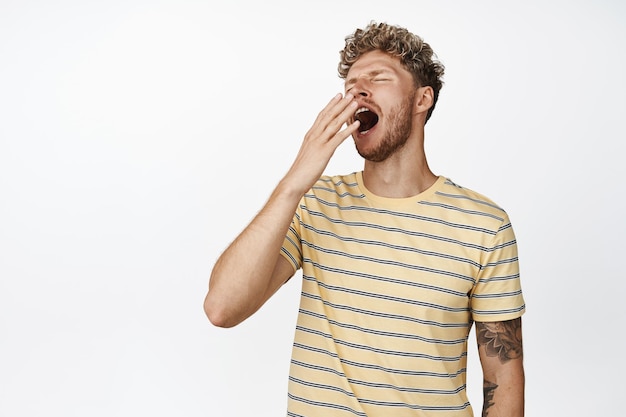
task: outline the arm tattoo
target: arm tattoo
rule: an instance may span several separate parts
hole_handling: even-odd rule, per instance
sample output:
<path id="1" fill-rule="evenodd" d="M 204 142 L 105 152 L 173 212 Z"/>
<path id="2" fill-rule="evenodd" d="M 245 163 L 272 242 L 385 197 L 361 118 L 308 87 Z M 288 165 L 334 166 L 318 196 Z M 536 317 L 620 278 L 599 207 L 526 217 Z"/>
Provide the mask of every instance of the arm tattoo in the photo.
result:
<path id="1" fill-rule="evenodd" d="M 499 322 L 476 322 L 476 329 L 478 342 L 479 346 L 485 346 L 485 350 L 488 356 L 494 356 L 499 357 L 501 363 L 505 363 L 512 359 L 521 358 L 523 354 L 522 347 L 521 318 Z"/>
<path id="2" fill-rule="evenodd" d="M 485 380 L 484 379 L 483 386 L 484 400 L 483 404 L 482 417 L 488 417 L 488 408 L 494 405 L 493 398 L 495 389 L 499 386 L 489 381 Z"/>

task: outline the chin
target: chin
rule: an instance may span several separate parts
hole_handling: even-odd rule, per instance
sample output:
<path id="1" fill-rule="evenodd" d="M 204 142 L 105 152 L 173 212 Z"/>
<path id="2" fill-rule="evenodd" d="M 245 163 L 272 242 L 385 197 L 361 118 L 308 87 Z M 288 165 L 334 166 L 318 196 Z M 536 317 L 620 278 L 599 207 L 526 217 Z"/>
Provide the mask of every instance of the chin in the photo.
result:
<path id="1" fill-rule="evenodd" d="M 365 148 L 357 146 L 356 148 L 359 155 L 364 159 L 371 162 L 380 162 L 376 156 L 376 150 L 374 149 Z"/>

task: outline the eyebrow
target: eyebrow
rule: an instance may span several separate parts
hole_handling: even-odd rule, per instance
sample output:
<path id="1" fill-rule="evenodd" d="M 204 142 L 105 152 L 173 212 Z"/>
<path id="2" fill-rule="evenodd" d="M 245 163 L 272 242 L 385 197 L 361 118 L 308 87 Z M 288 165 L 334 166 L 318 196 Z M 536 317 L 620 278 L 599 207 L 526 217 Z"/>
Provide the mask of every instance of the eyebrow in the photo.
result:
<path id="1" fill-rule="evenodd" d="M 365 75 L 370 77 L 374 77 L 383 73 L 392 72 L 390 69 L 384 68 L 383 69 L 379 69 L 373 70 L 365 74 Z M 353 77 L 349 79 L 343 84 L 346 86 L 355 84 L 358 77 Z"/>

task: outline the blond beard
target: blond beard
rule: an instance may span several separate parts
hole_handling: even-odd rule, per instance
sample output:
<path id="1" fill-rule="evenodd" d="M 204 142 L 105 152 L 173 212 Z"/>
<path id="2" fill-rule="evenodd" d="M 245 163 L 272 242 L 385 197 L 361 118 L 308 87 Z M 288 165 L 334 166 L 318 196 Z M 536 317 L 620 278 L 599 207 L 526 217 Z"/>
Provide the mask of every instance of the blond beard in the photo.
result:
<path id="1" fill-rule="evenodd" d="M 410 135 L 413 120 L 412 109 L 415 96 L 415 91 L 405 100 L 390 111 L 389 119 L 390 125 L 387 129 L 383 138 L 376 147 L 368 151 L 361 149 L 357 146 L 357 150 L 360 156 L 369 161 L 374 162 L 382 162 L 391 156 L 405 145 Z"/>

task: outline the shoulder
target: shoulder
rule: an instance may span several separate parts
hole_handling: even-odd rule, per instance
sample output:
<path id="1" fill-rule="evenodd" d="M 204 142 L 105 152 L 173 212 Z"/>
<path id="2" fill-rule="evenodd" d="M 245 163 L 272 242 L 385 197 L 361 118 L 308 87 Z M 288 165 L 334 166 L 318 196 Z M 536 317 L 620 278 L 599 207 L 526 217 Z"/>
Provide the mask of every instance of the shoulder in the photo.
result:
<path id="1" fill-rule="evenodd" d="M 460 228 L 482 231 L 494 236 L 503 230 L 511 229 L 511 222 L 507 213 L 502 207 L 491 198 L 479 192 L 461 185 L 445 177 L 428 199 L 420 202 L 423 206 L 427 206 L 426 212 Z"/>
<path id="2" fill-rule="evenodd" d="M 324 175 L 314 184 L 310 192 L 312 194 L 334 193 L 340 195 L 346 195 L 361 194 L 358 184 L 356 173 L 350 173 L 352 174 L 336 175 L 331 176 L 329 175 Z"/>
<path id="3" fill-rule="evenodd" d="M 441 204 L 448 205 L 466 211 L 473 211 L 500 218 L 507 218 L 506 211 L 491 198 L 481 193 L 469 188 L 463 186 L 444 176 L 445 179 L 433 196 L 433 200 Z"/>

